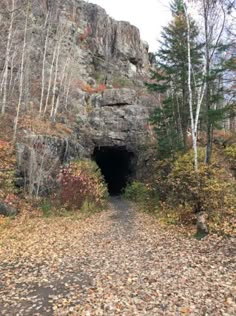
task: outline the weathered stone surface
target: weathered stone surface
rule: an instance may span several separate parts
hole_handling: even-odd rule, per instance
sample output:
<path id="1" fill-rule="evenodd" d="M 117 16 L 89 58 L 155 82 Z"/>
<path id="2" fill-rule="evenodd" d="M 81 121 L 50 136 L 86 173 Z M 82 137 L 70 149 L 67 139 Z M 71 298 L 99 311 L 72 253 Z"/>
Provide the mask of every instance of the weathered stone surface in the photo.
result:
<path id="1" fill-rule="evenodd" d="M 20 144 L 17 144 L 17 154 L 18 174 L 25 178 L 24 184 L 30 195 L 46 194 L 56 187 L 56 177 L 58 173 L 60 165 L 76 158 L 86 157 L 86 153 L 84 148 L 79 143 L 75 142 L 68 138 L 62 138 L 45 135 L 28 134 L 22 141 Z M 20 182 L 20 177 L 18 177 L 18 182 Z"/>
<path id="2" fill-rule="evenodd" d="M 91 3 L 86 3 L 82 1 L 78 1 L 78 13 L 83 22 L 89 29 L 91 37 L 88 38 L 91 50 L 97 59 L 98 65 L 99 67 L 99 57 L 110 63 L 114 62 L 114 60 L 119 61 L 115 66 L 118 67 L 123 63 L 123 68 L 127 70 L 130 62 L 140 70 L 144 68 L 149 64 L 148 49 L 146 43 L 142 42 L 140 38 L 140 33 L 137 27 L 134 26 L 127 22 L 121 21 L 116 21 L 107 15 L 106 11 L 99 6 Z"/>
<path id="3" fill-rule="evenodd" d="M 44 94 L 46 98 L 49 77 L 52 66 L 52 59 L 57 43 L 57 30 L 61 28 L 65 34 L 61 43 L 58 64 L 58 83 L 55 89 L 59 107 L 57 120 L 66 125 L 72 131 L 71 138 L 60 138 L 47 135 L 38 135 L 28 134 L 18 145 L 18 166 L 20 174 L 24 175 L 26 184 L 31 195 L 43 190 L 47 191 L 53 184 L 57 168 L 62 163 L 67 162 L 75 158 L 92 157 L 95 146 L 124 146 L 134 154 L 137 165 L 142 166 L 146 158 L 140 154 L 140 149 L 151 132 L 147 128 L 150 113 L 156 104 L 156 100 L 149 96 L 144 86 L 144 75 L 146 79 L 149 72 L 150 62 L 147 44 L 141 40 L 139 30 L 128 22 L 116 21 L 107 15 L 104 9 L 94 4 L 79 0 L 60 0 L 40 1 L 32 0 L 32 14 L 29 22 L 34 30 L 31 35 L 31 52 L 27 61 L 27 67 L 31 69 L 28 87 L 28 97 L 38 108 L 41 94 L 41 79 L 43 54 L 46 38 L 43 26 L 48 13 L 50 27 L 45 66 L 45 75 L 46 81 Z M 67 64 L 69 65 L 64 77 L 66 78 L 61 85 L 60 81 Z M 15 63 L 19 72 L 21 60 Z M 22 23 L 22 33 L 24 29 L 24 23 Z"/>
<path id="4" fill-rule="evenodd" d="M 32 0 L 32 12 L 36 18 L 46 16 L 48 12 L 51 12 L 50 18 L 57 23 L 62 23 L 70 30 L 71 38 L 75 37 L 74 42 L 78 49 L 76 53 L 78 57 L 77 60 L 80 65 L 80 69 L 79 74 L 83 73 L 83 75 L 91 78 L 93 74 L 98 72 L 103 73 L 105 77 L 115 73 L 127 76 L 133 76 L 147 71 L 150 65 L 148 51 L 148 45 L 141 40 L 139 29 L 128 22 L 122 21 L 117 21 L 108 16 L 105 10 L 98 5 L 80 0 L 73 1 L 69 0 L 62 0 L 38 1 Z"/>
<path id="5" fill-rule="evenodd" d="M 137 99 L 136 91 L 134 90 L 124 88 L 122 89 L 108 89 L 103 92 L 102 97 L 101 105 L 104 106 L 123 105 L 131 105 L 136 103 Z"/>
<path id="6" fill-rule="evenodd" d="M 149 135 L 149 131 L 147 127 L 149 116 L 149 108 L 135 104 L 134 105 L 114 106 L 108 106 L 96 108 L 88 114 L 87 120 L 85 126 L 90 126 L 86 130 L 86 132 L 80 131 L 78 137 L 79 141 L 92 156 L 95 146 L 121 146 L 125 147 L 136 155 L 136 160 L 138 161 L 140 154 L 140 148 L 144 145 L 146 140 Z"/>
<path id="7" fill-rule="evenodd" d="M 17 215 L 18 211 L 16 209 L 9 205 L 4 202 L 0 202 L 0 215 L 7 216 L 11 217 Z"/>

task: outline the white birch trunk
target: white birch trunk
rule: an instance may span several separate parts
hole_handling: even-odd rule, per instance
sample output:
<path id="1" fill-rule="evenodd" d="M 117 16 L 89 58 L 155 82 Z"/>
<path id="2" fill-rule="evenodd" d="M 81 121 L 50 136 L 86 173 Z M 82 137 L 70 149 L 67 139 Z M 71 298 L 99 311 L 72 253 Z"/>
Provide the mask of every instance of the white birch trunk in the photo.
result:
<path id="1" fill-rule="evenodd" d="M 72 77 L 72 71 L 68 76 L 68 82 L 66 94 L 65 107 L 66 111 L 67 110 L 68 104 L 69 95 L 71 87 Z"/>
<path id="2" fill-rule="evenodd" d="M 13 27 L 14 16 L 15 4 L 15 0 L 12 0 L 12 3 L 10 25 L 8 33 L 7 44 L 6 50 L 5 65 L 5 70 L 3 76 L 3 97 L 1 113 L 3 116 L 5 113 L 7 97 L 8 71 L 10 59 L 10 50 L 12 37 Z"/>
<path id="3" fill-rule="evenodd" d="M 62 75 L 60 82 L 59 89 L 59 94 L 62 89 L 63 83 L 65 78 L 66 70 L 66 69 L 68 65 L 69 59 L 70 61 L 70 56 L 68 56 L 66 60 L 65 65 L 63 68 Z M 57 113 L 60 103 L 60 95 L 58 95 L 58 99 L 57 97 L 55 108 L 53 114 L 53 120 L 55 120 Z"/>
<path id="4" fill-rule="evenodd" d="M 192 83 L 191 76 L 192 68 L 191 55 L 190 36 L 190 22 L 186 7 L 187 6 L 184 6 L 186 19 L 187 23 L 187 38 L 188 58 L 188 81 L 189 101 L 189 106 L 191 125 L 192 140 L 194 155 L 194 166 L 196 173 L 198 170 L 198 158 L 197 139 L 197 125 L 195 125 L 195 123 L 193 111 L 193 102 Z"/>
<path id="5" fill-rule="evenodd" d="M 13 71 L 14 63 L 16 55 L 16 51 L 15 50 L 11 59 L 11 70 L 9 84 L 9 91 L 10 91 L 12 87 L 13 75 Z"/>
<path id="6" fill-rule="evenodd" d="M 23 90 L 24 72 L 25 57 L 26 47 L 27 31 L 28 27 L 29 9 L 29 3 L 27 3 L 27 10 L 25 23 L 24 32 L 24 36 L 22 53 L 21 64 L 20 74 L 19 93 L 19 98 L 17 107 L 17 111 L 14 123 L 13 142 L 15 142 L 18 124 L 19 117 L 22 99 L 23 97 Z"/>
<path id="7" fill-rule="evenodd" d="M 56 57 L 57 47 L 56 47 L 53 52 L 52 62 L 51 64 L 49 78 L 48 87 L 46 99 L 44 110 L 44 114 L 46 113 L 48 106 L 49 99 L 51 88 L 52 81 L 53 71 L 55 61 Z"/>
<path id="8" fill-rule="evenodd" d="M 44 95 L 45 83 L 45 72 L 46 56 L 47 52 L 48 42 L 49 33 L 50 25 L 47 27 L 47 24 L 49 13 L 48 13 L 46 18 L 45 25 L 47 28 L 47 31 L 45 40 L 44 51 L 43 57 L 42 74 L 41 92 L 40 104 L 39 109 L 40 116 L 42 112 L 43 102 Z"/>
<path id="9" fill-rule="evenodd" d="M 60 54 L 61 42 L 62 38 L 60 36 L 58 43 L 56 56 L 55 69 L 55 73 L 53 87 L 53 92 L 51 106 L 50 118 L 54 117 L 53 116 L 55 104 L 56 93 L 57 83 L 58 74 L 59 58 Z"/>

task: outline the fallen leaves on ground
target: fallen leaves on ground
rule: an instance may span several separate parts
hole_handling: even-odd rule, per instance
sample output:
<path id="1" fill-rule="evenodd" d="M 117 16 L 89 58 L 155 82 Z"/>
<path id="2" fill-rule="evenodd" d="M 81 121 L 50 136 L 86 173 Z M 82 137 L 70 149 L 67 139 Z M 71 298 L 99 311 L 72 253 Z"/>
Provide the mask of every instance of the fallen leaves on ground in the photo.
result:
<path id="1" fill-rule="evenodd" d="M 168 230 L 149 215 L 135 212 L 125 201 L 114 198 L 108 210 L 85 219 L 77 220 L 70 218 L 26 218 L 13 220 L 9 227 L 0 233 L 0 315 L 53 315 L 57 316 L 70 315 L 105 315 L 109 316 L 116 315 L 129 316 L 137 315 L 164 316 L 181 315 L 213 315 L 232 316 L 236 314 L 235 239 L 209 236 L 200 241 L 182 235 L 172 230 Z"/>

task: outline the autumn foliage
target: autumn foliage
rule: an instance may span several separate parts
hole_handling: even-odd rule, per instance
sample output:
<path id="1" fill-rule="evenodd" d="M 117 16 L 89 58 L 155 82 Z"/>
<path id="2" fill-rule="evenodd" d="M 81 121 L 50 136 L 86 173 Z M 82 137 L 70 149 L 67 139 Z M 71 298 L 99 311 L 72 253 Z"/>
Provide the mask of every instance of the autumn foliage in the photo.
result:
<path id="1" fill-rule="evenodd" d="M 193 161 L 193 151 L 191 150 L 184 154 L 180 154 L 174 161 L 167 159 L 153 162 L 153 175 L 145 183 L 133 182 L 126 190 L 127 197 L 138 202 L 142 210 L 154 213 L 158 216 L 161 216 L 164 221 L 173 224 L 194 224 L 194 216 L 199 212 L 203 211 L 207 213 L 209 217 L 209 224 L 212 231 L 229 234 L 236 234 L 236 227 L 233 221 L 235 211 L 236 199 L 235 193 L 236 189 L 236 183 L 233 176 L 222 162 L 222 158 L 220 154 L 217 150 L 213 151 L 212 161 L 210 165 L 206 165 L 204 161 L 205 148 L 199 148 L 199 169 L 197 174 L 194 170 Z M 236 157 L 232 145 L 224 152 L 232 157 Z"/>
<path id="2" fill-rule="evenodd" d="M 60 185 L 60 189 L 57 195 L 59 199 L 61 205 L 65 206 L 68 209 L 81 209 L 86 203 L 94 206 L 97 208 L 101 208 L 104 204 L 106 200 L 107 196 L 107 189 L 100 171 L 95 163 L 91 161 L 87 160 L 71 162 L 69 166 L 63 167 L 60 172 L 58 179 Z"/>
<path id="3" fill-rule="evenodd" d="M 79 42 L 83 42 L 84 41 L 90 36 L 92 31 L 90 27 L 91 26 L 87 26 L 79 36 L 78 39 L 78 45 L 79 43 Z"/>
<path id="4" fill-rule="evenodd" d="M 1 164 L 0 168 L 3 169 L 14 169 L 15 167 L 16 162 L 15 157 L 11 143 L 4 141 L 0 139 L 0 158 Z"/>
<path id="5" fill-rule="evenodd" d="M 193 210 L 197 212 L 202 210 L 206 211 L 210 214 L 214 214 L 214 212 L 223 212 L 234 205 L 233 200 L 234 193 L 233 182 L 227 173 L 224 167 L 220 164 L 216 153 L 213 154 L 211 165 L 206 165 L 204 162 L 204 149 L 199 150 L 199 170 L 197 174 L 194 171 L 192 163 L 193 157 L 192 151 L 189 152 L 177 159 L 169 176 L 168 175 L 168 180 L 172 189 L 170 194 L 173 202 L 176 205 L 187 203 Z"/>
<path id="6" fill-rule="evenodd" d="M 6 142 L 2 140 L 0 140 L 0 198 L 5 198 L 9 193 L 10 195 L 13 191 L 14 193 L 14 177 L 16 162 L 15 154 L 12 145 L 8 142 Z"/>
<path id="7" fill-rule="evenodd" d="M 91 93 L 100 93 L 106 90 L 107 88 L 105 84 L 100 84 L 95 87 L 93 87 L 89 84 L 85 84 L 81 83 L 80 85 L 82 90 L 85 92 L 93 94 Z"/>

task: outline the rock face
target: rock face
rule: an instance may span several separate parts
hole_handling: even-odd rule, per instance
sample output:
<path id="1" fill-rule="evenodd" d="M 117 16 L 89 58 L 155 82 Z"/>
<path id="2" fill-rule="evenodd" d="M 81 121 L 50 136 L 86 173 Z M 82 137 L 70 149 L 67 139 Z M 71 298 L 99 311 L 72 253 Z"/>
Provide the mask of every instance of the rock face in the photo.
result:
<path id="1" fill-rule="evenodd" d="M 50 102 L 55 99 L 55 104 L 59 107 L 60 118 L 74 131 L 70 137 L 60 139 L 46 135 L 29 135 L 19 142 L 18 149 L 18 158 L 19 172 L 27 178 L 31 193 L 36 192 L 45 182 L 40 177 L 47 180 L 50 176 L 50 170 L 55 170 L 53 166 L 77 157 L 92 157 L 95 148 L 101 146 L 121 146 L 134 153 L 134 159 L 137 166 L 142 166 L 145 159 L 139 152 L 146 140 L 150 135 L 148 124 L 149 115 L 157 103 L 156 99 L 149 95 L 144 84 L 149 72 L 150 63 L 149 58 L 148 45 L 141 40 L 139 30 L 128 22 L 116 21 L 107 15 L 104 9 L 94 4 L 79 0 L 46 0 L 40 1 L 32 0 L 32 16 L 30 16 L 34 31 L 31 36 L 32 51 L 27 60 L 27 68 L 33 70 L 28 84 L 29 98 L 38 108 L 40 96 L 43 92 L 36 88 L 42 86 L 39 77 L 42 71 L 43 59 L 43 53 L 47 44 L 44 64 L 46 81 L 44 95 L 46 100 L 48 83 L 52 70 L 58 77 L 55 86 L 51 88 L 48 107 L 52 106 Z M 45 37 L 47 33 L 42 31 L 42 25 L 48 25 L 49 39 Z M 53 57 L 58 48 L 59 53 L 58 58 L 58 69 L 55 69 L 57 59 Z M 47 160 L 47 164 L 42 161 L 42 157 Z M 72 117 L 73 125 L 68 117 Z M 56 45 L 60 44 L 60 50 Z"/>
<path id="2" fill-rule="evenodd" d="M 77 61 L 86 68 L 87 74 L 91 76 L 96 72 L 103 73 L 108 76 L 116 73 L 131 77 L 139 73 L 143 73 L 149 69 L 149 62 L 148 45 L 141 40 L 139 29 L 127 22 L 123 21 L 117 21 L 108 16 L 105 10 L 98 5 L 79 0 L 47 0 L 39 1 L 33 0 L 32 5 L 32 10 L 36 18 L 45 16 L 50 13 L 50 17 L 57 23 L 62 23 L 71 30 L 71 37 L 76 36 L 75 43 L 79 48 L 78 54 L 80 58 Z"/>
<path id="3" fill-rule="evenodd" d="M 114 106 L 131 105 L 136 103 L 137 96 L 136 95 L 136 91 L 134 90 L 124 88 L 122 89 L 109 89 L 104 91 L 102 95 L 102 100 L 101 105 L 104 106 Z"/>
<path id="4" fill-rule="evenodd" d="M 91 126 L 91 139 L 96 146 L 126 146 L 136 152 L 136 148 L 142 141 L 142 139 L 145 134 L 145 124 L 147 124 L 148 114 L 148 110 L 144 108 L 137 105 L 127 105 L 118 108 L 110 107 L 105 107 L 96 110 L 92 112 L 89 116 L 89 122 Z"/>
<path id="5" fill-rule="evenodd" d="M 136 155 L 137 161 L 139 154 L 140 148 L 144 146 L 151 133 L 148 122 L 151 110 L 153 109 L 153 103 L 150 104 L 145 98 L 140 98 L 135 90 L 123 88 L 121 89 L 110 89 L 106 90 L 100 95 L 96 96 L 95 106 L 87 113 L 86 113 L 82 119 L 81 127 L 77 131 L 79 143 L 85 148 L 88 156 L 92 155 L 95 147 L 106 146 L 118 146 L 125 147 Z"/>
<path id="6" fill-rule="evenodd" d="M 80 6 L 82 14 L 82 19 L 87 22 L 91 37 L 89 41 L 91 49 L 96 58 L 101 58 L 108 62 L 112 63 L 115 59 L 121 61 L 116 65 L 117 70 L 121 71 L 120 66 L 124 66 L 122 70 L 128 74 L 133 68 L 134 71 L 141 71 L 148 66 L 149 61 L 148 58 L 148 48 L 146 44 L 141 41 L 139 30 L 134 26 L 127 22 L 113 20 L 106 14 L 105 10 L 94 4 L 87 4 L 81 3 Z M 98 62 L 97 66 L 100 67 L 103 65 Z"/>
<path id="7" fill-rule="evenodd" d="M 77 142 L 74 143 L 72 139 L 40 135 L 36 135 L 32 133 L 28 133 L 25 137 L 21 139 L 21 143 L 17 144 L 18 177 L 17 182 L 18 180 L 19 185 L 25 185 L 30 195 L 47 194 L 56 186 L 56 179 L 59 169 L 62 164 L 79 157 L 84 157 L 86 156 L 84 148 Z M 22 183 L 21 179 L 25 179 Z"/>

